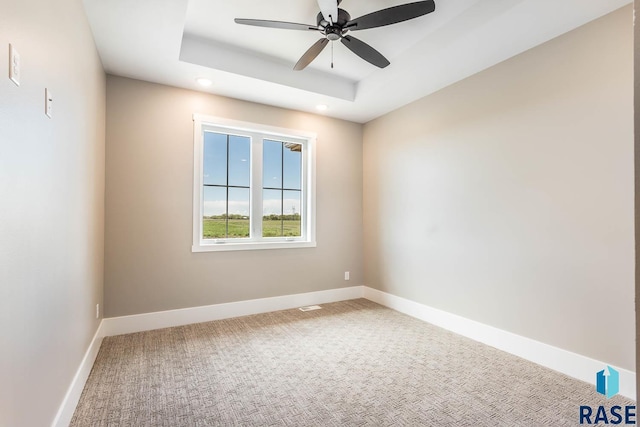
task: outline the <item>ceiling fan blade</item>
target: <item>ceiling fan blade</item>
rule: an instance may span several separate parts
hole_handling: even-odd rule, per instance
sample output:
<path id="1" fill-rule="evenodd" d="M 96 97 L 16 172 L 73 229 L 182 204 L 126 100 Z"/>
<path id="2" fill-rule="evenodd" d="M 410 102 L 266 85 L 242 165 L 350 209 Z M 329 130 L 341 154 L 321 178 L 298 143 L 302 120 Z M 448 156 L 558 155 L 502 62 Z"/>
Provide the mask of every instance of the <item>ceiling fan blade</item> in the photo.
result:
<path id="1" fill-rule="evenodd" d="M 247 19 L 236 18 L 234 21 L 238 24 L 248 25 L 255 26 L 273 28 L 295 30 L 313 30 L 317 31 L 318 30 L 317 26 L 304 24 L 276 21 L 267 20 Z"/>
<path id="2" fill-rule="evenodd" d="M 426 1 L 422 1 L 400 5 L 377 11 L 352 20 L 347 23 L 344 28 L 354 31 L 380 27 L 401 22 L 422 16 L 435 11 L 435 2 L 431 0 Z"/>
<path id="3" fill-rule="evenodd" d="M 325 48 L 329 41 L 327 38 L 322 38 L 312 45 L 299 60 L 294 67 L 294 70 L 298 71 L 302 70 L 308 66 L 322 51 Z"/>
<path id="4" fill-rule="evenodd" d="M 317 0 L 320 10 L 324 18 L 327 22 L 331 22 L 333 23 L 337 22 L 338 18 L 338 0 Z"/>
<path id="5" fill-rule="evenodd" d="M 352 36 L 345 36 L 340 40 L 344 45 L 354 53 L 366 61 L 380 68 L 384 68 L 390 64 L 390 63 L 385 57 L 372 47 L 364 42 Z"/>

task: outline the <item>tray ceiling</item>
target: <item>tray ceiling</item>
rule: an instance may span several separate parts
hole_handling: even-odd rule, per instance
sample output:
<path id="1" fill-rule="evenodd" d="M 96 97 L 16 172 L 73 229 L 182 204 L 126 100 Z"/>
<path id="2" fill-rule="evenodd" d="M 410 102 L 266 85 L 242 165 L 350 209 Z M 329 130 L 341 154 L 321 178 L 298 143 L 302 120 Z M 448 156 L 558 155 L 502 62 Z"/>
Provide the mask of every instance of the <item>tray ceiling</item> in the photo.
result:
<path id="1" fill-rule="evenodd" d="M 374 47 L 392 62 L 387 68 L 379 69 L 363 61 L 340 43 L 333 43 L 334 69 L 330 68 L 332 47 L 328 46 L 306 70 L 294 71 L 293 66 L 304 52 L 320 37 L 319 33 L 253 27 L 235 24 L 233 18 L 265 19 L 315 24 L 318 11 L 316 0 L 272 0 L 268 2 L 253 0 L 83 0 L 100 56 L 108 73 L 283 107 L 313 112 L 319 103 L 329 106 L 323 114 L 358 122 L 365 122 L 447 86 L 584 24 L 631 2 L 626 0 L 436 0 L 436 11 L 428 15 L 391 26 L 359 31 L 357 37 Z M 340 6 L 354 18 L 377 10 L 409 2 L 401 0 L 344 0 Z M 204 90 L 194 80 L 205 76 L 215 83 Z"/>

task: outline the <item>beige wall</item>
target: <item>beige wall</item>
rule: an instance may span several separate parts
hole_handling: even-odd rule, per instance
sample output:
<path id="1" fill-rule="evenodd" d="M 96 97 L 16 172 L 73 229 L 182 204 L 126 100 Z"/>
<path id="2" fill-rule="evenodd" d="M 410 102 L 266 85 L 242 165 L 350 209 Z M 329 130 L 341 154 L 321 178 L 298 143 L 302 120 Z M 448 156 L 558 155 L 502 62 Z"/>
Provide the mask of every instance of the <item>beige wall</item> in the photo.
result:
<path id="1" fill-rule="evenodd" d="M 107 76 L 107 154 L 105 276 L 105 315 L 109 317 L 315 291 L 362 284 L 362 126 L 345 121 L 118 77 Z M 193 112 L 281 127 L 317 132 L 317 248 L 226 252 L 192 253 Z M 351 281 L 344 281 L 344 271 L 351 271 Z"/>
<path id="2" fill-rule="evenodd" d="M 94 306 L 102 301 L 103 261 L 104 163 L 104 132 L 105 78 L 84 13 L 81 0 L 58 0 L 54 2 L 35 0 L 4 1 L 0 2 L 0 426 L 45 426 L 51 424 L 98 325 Z M 22 57 L 22 84 L 18 88 L 8 78 L 8 43 L 14 44 Z M 44 87 L 50 88 L 54 96 L 53 120 L 44 115 Z"/>
<path id="3" fill-rule="evenodd" d="M 631 370 L 635 370 L 634 319 L 634 231 L 632 10 L 629 6 L 367 124 L 364 130 L 364 225 L 365 283 L 378 289 Z"/>

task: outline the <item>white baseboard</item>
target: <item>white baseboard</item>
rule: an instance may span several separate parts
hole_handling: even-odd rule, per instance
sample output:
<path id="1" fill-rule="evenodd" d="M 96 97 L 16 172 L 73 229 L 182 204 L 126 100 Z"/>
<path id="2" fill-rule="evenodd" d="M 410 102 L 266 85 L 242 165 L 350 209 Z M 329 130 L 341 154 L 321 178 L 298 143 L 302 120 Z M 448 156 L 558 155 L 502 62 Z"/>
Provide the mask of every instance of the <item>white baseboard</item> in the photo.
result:
<path id="1" fill-rule="evenodd" d="M 594 383 L 595 373 L 608 364 L 574 353 L 443 311 L 403 298 L 364 286 L 355 286 L 329 290 L 182 309 L 103 319 L 90 344 L 53 422 L 51 427 L 67 427 L 70 422 L 99 350 L 103 337 L 223 319 L 241 316 L 360 298 L 365 298 L 403 313 L 469 338 L 589 383 Z M 636 400 L 635 380 L 637 373 L 610 365 L 620 371 L 620 394 Z"/>
<path id="2" fill-rule="evenodd" d="M 110 336 L 204 322 L 242 316 L 288 309 L 304 306 L 354 299 L 363 297 L 363 286 L 358 286 L 328 290 L 242 301 L 220 304 L 126 316 L 110 318 L 104 318 L 103 323 L 105 336 Z"/>
<path id="3" fill-rule="evenodd" d="M 395 310 L 480 342 L 583 381 L 594 384 L 596 372 L 602 370 L 607 364 L 620 371 L 620 395 L 636 400 L 636 373 L 605 362 L 596 360 L 493 327 L 422 304 L 365 286 L 363 294 L 365 298 Z"/>
<path id="4" fill-rule="evenodd" d="M 59 409 L 52 423 L 52 427 L 68 427 L 70 423 L 78 403 L 87 380 L 91 371 L 99 350 L 104 335 L 102 330 L 103 322 L 101 322 L 92 340 L 70 385 Z"/>
<path id="5" fill-rule="evenodd" d="M 306 306 L 359 298 L 363 298 L 363 286 L 352 287 L 298 294 L 213 305 L 111 318 L 103 318 L 84 356 L 52 424 L 52 427 L 67 427 L 72 418 L 104 337 L 129 333 L 229 318 Z"/>

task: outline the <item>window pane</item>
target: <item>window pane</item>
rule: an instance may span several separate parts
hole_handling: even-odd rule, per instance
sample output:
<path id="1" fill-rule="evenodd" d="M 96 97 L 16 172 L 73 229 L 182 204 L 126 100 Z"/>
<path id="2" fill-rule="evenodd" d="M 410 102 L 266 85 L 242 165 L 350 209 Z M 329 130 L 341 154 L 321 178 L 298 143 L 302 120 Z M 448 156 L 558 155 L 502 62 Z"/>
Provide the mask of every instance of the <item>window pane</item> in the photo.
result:
<path id="1" fill-rule="evenodd" d="M 204 187 L 203 206 L 203 239 L 209 239 L 226 238 L 226 188 L 222 187 Z"/>
<path id="2" fill-rule="evenodd" d="M 204 132 L 204 157 L 203 161 L 204 177 L 204 184 L 215 185 L 227 185 L 227 135 L 210 132 Z"/>
<path id="3" fill-rule="evenodd" d="M 228 219 L 228 238 L 242 238 L 249 237 L 250 233 L 250 190 L 243 188 L 229 188 Z"/>
<path id="4" fill-rule="evenodd" d="M 282 190 L 263 190 L 263 237 L 275 237 L 282 236 Z"/>
<path id="5" fill-rule="evenodd" d="M 229 136 L 229 185 L 236 186 L 242 186 L 249 187 L 250 183 L 250 138 L 237 136 Z"/>
<path id="6" fill-rule="evenodd" d="M 282 154 L 283 144 L 280 142 L 269 140 L 264 140 L 263 147 L 263 187 L 268 188 L 282 188 Z"/>
<path id="7" fill-rule="evenodd" d="M 301 236 L 301 191 L 283 191 L 283 236 Z"/>
<path id="8" fill-rule="evenodd" d="M 285 143 L 283 156 L 284 158 L 284 183 L 283 188 L 301 190 L 301 175 L 302 153 L 302 145 L 293 143 Z"/>

